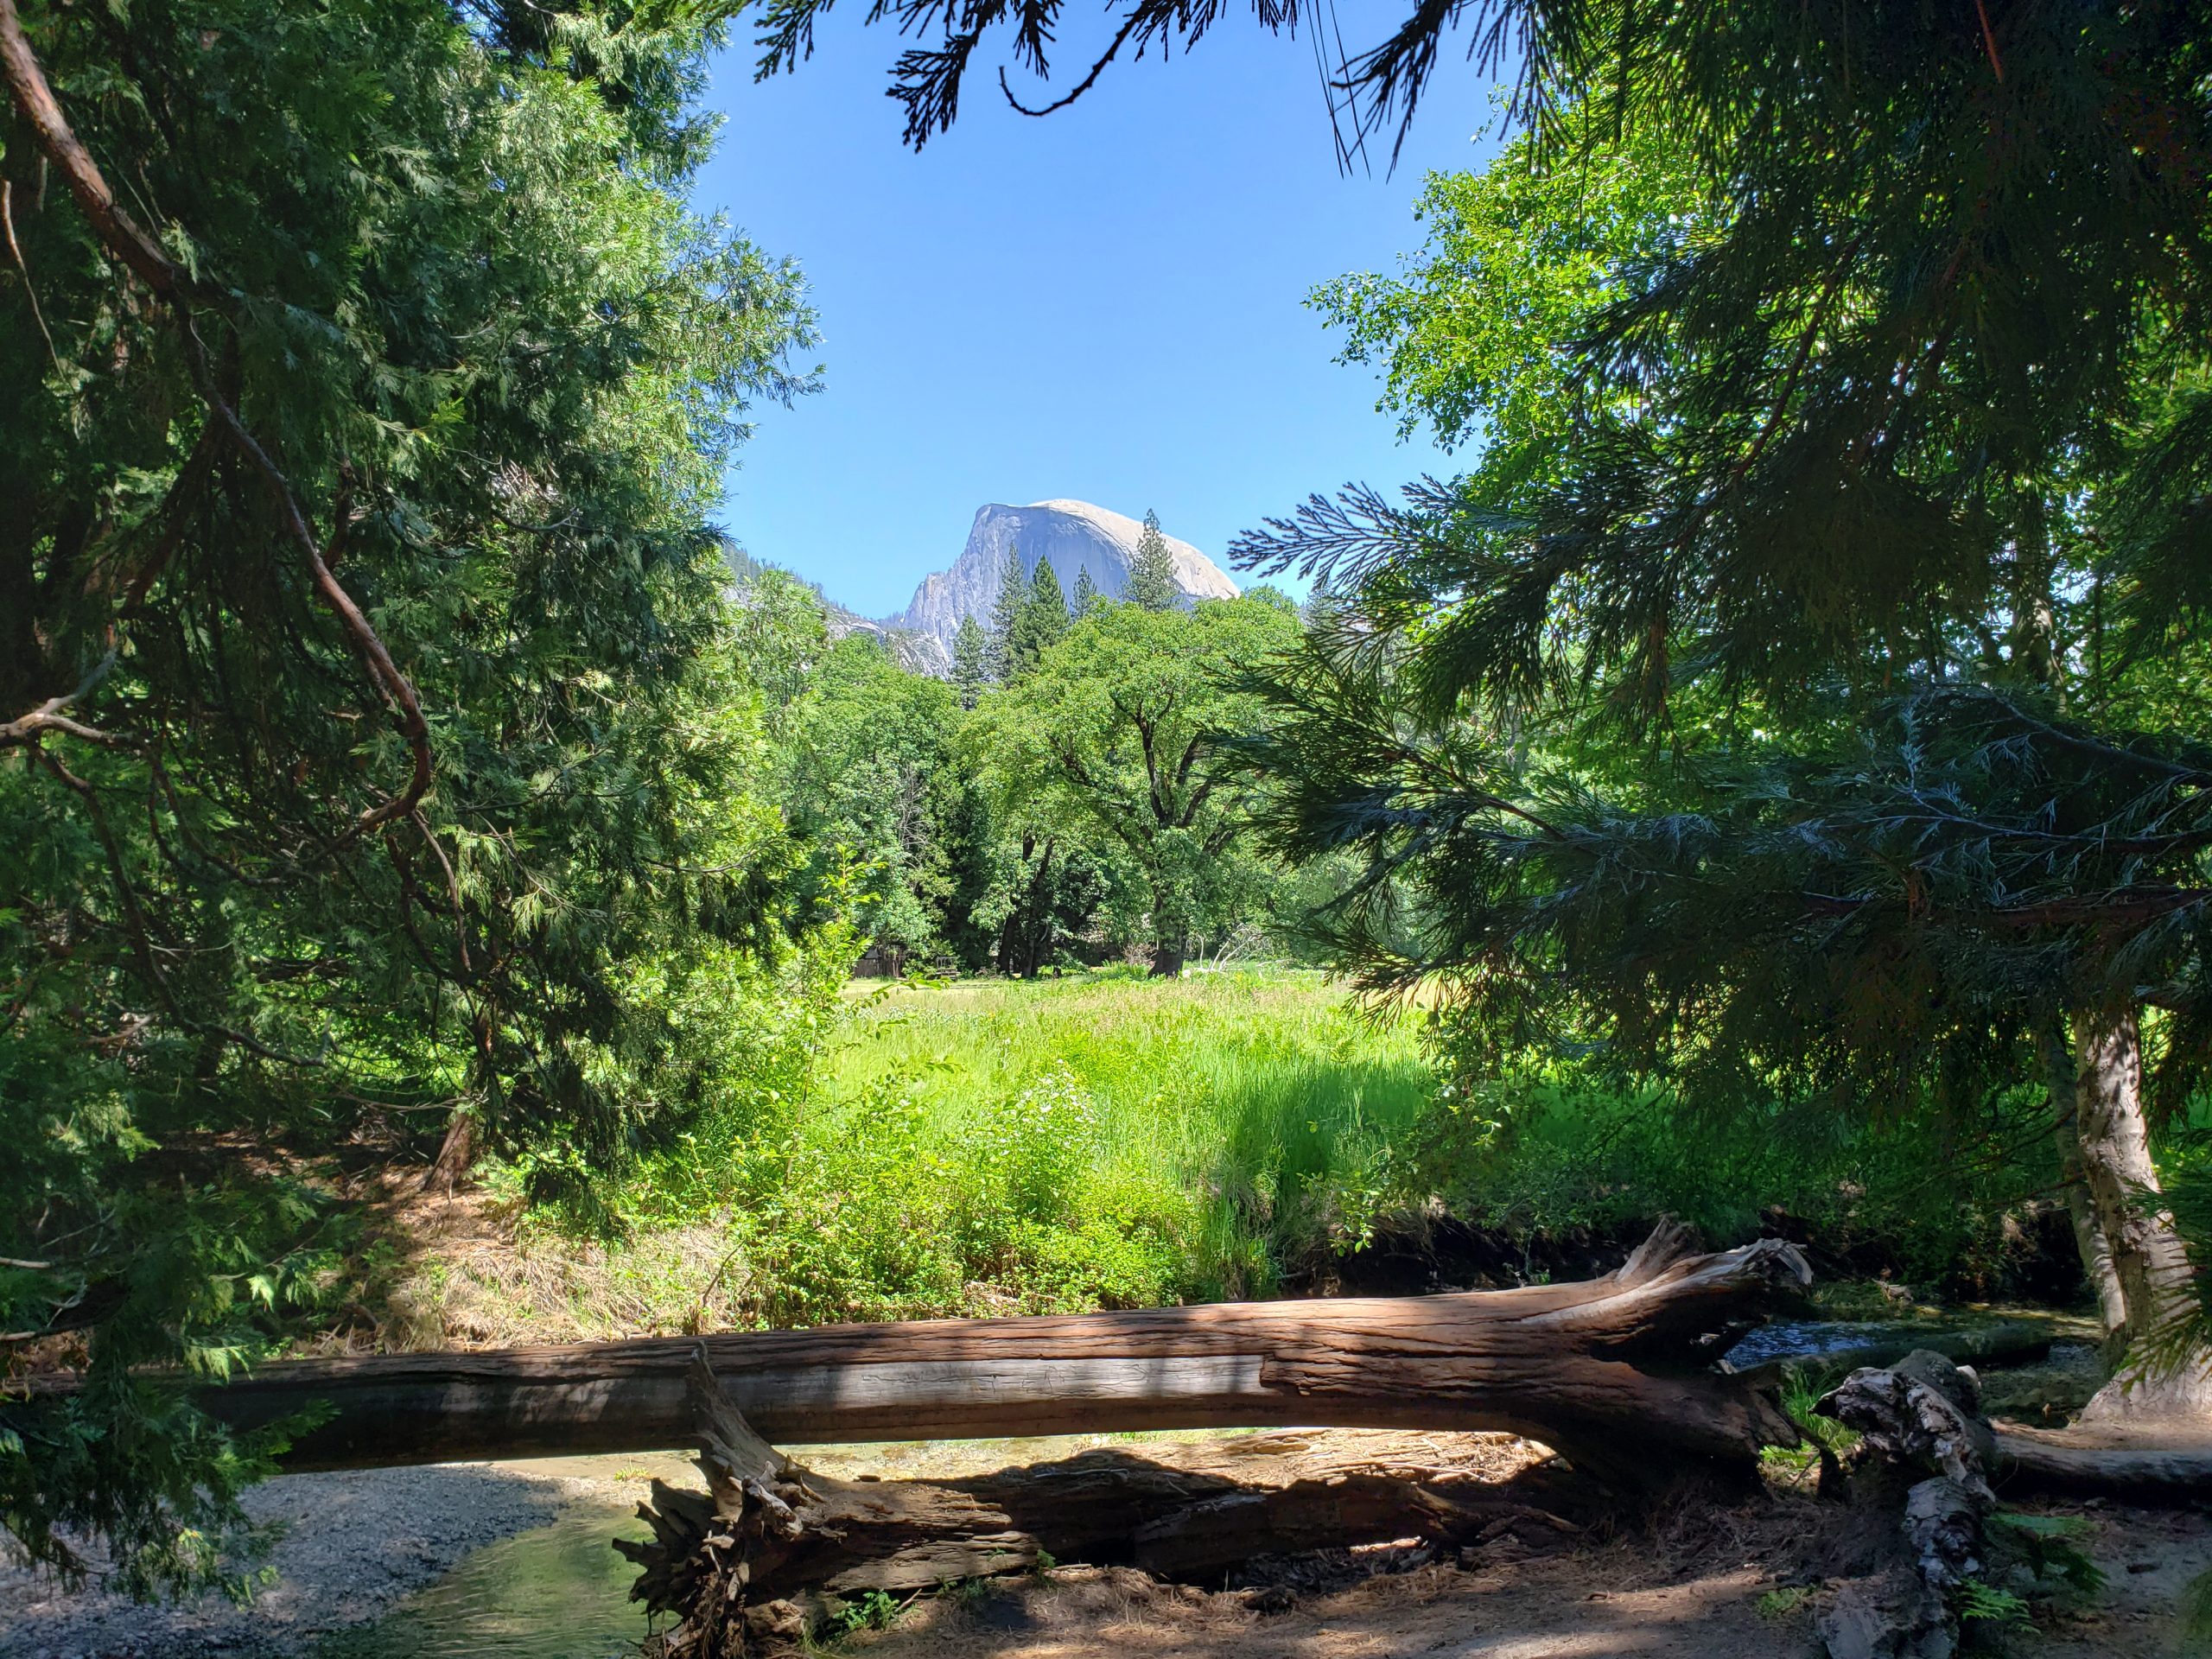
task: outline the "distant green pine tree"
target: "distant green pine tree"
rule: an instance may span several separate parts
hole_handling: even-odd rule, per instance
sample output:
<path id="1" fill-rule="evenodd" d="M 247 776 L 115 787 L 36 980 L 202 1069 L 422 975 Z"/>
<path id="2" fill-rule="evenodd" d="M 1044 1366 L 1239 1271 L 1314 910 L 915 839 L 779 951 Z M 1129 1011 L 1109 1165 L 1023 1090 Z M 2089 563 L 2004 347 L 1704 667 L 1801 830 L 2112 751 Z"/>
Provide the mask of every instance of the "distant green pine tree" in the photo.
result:
<path id="1" fill-rule="evenodd" d="M 1063 591 L 1049 558 L 1040 558 L 1027 587 L 1014 627 L 1010 660 L 1013 671 L 1008 678 L 1017 678 L 1033 670 L 1044 652 L 1066 634 L 1071 622 Z"/>
<path id="2" fill-rule="evenodd" d="M 1123 598 L 1154 612 L 1173 609 L 1182 592 L 1174 573 L 1173 562 L 1156 513 L 1148 510 L 1123 591 Z"/>
<path id="3" fill-rule="evenodd" d="M 1027 570 L 1018 549 L 1009 547 L 1002 571 L 1001 589 L 993 604 L 989 626 L 986 663 L 990 678 L 1000 684 L 1007 683 L 1014 677 L 1016 639 L 1027 588 Z"/>
<path id="4" fill-rule="evenodd" d="M 1034 615 L 1042 644 L 1050 644 L 1066 632 L 1070 617 L 1066 598 L 1054 569 L 1048 558 L 1040 558 L 1031 578 L 1028 607 Z"/>
<path id="5" fill-rule="evenodd" d="M 973 709 L 991 677 L 989 659 L 991 652 L 990 639 L 971 613 L 962 617 L 953 642 L 951 678 L 963 708 Z"/>
<path id="6" fill-rule="evenodd" d="M 1071 608 L 1075 616 L 1080 618 L 1098 607 L 1103 601 L 1103 596 L 1094 582 L 1086 565 L 1080 565 L 1072 594 Z"/>

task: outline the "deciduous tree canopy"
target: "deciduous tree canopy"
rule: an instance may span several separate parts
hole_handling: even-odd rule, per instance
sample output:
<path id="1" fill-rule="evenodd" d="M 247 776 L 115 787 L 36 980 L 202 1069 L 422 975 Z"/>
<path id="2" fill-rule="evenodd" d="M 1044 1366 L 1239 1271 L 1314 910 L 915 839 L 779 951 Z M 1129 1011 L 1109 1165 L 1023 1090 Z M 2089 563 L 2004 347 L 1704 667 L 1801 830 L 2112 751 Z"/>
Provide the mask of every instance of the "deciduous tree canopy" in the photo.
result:
<path id="1" fill-rule="evenodd" d="M 1143 894 L 1156 974 L 1179 973 L 1191 936 L 1212 917 L 1249 901 L 1250 864 L 1239 855 L 1251 804 L 1249 776 L 1224 756 L 1223 739 L 1249 729 L 1259 712 L 1256 700 L 1235 684 L 1243 669 L 1287 649 L 1299 632 L 1294 615 L 1262 601 L 1204 601 L 1192 611 L 1154 611 L 1133 601 L 1110 605 L 1079 618 L 1064 639 L 1045 651 L 1019 696 L 1003 695 L 984 705 L 986 762 L 1004 800 L 1040 810 L 1080 840 L 1133 868 Z"/>

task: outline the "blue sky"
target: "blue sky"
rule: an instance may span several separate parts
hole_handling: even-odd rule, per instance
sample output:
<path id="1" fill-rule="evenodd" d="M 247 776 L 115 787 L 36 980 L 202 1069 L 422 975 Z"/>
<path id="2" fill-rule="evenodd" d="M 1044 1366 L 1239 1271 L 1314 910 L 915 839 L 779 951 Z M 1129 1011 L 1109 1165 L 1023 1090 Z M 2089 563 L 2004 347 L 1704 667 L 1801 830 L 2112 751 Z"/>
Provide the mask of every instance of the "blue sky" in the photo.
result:
<path id="1" fill-rule="evenodd" d="M 1370 370 L 1334 365 L 1335 342 L 1302 299 L 1314 283 L 1346 270 L 1386 268 L 1421 240 L 1411 208 L 1426 170 L 1480 164 L 1496 147 L 1488 83 L 1448 54 L 1396 171 L 1339 175 L 1310 42 L 1266 36 L 1236 9 L 1190 57 L 1116 65 L 1081 104 L 1041 121 L 1008 111 L 988 76 L 972 82 L 960 123 L 917 156 L 899 143 L 902 110 L 882 93 L 898 36 L 842 16 L 798 74 L 755 86 L 743 44 L 717 62 L 709 99 L 728 125 L 696 199 L 807 270 L 824 336 L 825 389 L 789 410 L 767 407 L 730 478 L 724 523 L 756 556 L 799 570 L 842 602 L 871 615 L 902 608 L 919 576 L 957 556 L 977 505 L 1072 495 L 1135 516 L 1155 507 L 1167 530 L 1218 557 L 1235 532 L 1349 480 L 1394 483 L 1445 464 L 1426 440 L 1400 445 Z"/>

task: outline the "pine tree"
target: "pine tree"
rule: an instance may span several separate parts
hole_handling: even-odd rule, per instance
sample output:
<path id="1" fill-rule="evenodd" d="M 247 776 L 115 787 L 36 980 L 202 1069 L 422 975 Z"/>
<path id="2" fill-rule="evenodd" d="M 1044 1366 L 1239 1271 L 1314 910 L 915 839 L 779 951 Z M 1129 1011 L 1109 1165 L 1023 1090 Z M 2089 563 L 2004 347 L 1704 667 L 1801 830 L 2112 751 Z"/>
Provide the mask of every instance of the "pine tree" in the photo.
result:
<path id="1" fill-rule="evenodd" d="M 963 615 L 956 632 L 952 652 L 951 678 L 963 708 L 973 709 L 991 677 L 989 670 L 990 640 L 972 614 Z"/>
<path id="2" fill-rule="evenodd" d="M 1173 561 L 1155 512 L 1147 511 L 1140 540 L 1131 561 L 1122 597 L 1151 611 L 1164 611 L 1174 607 L 1181 596 L 1181 587 L 1175 575 Z"/>
<path id="3" fill-rule="evenodd" d="M 992 604 L 986 662 L 990 678 L 1001 685 L 1010 683 L 1017 674 L 1017 641 L 1020 632 L 1020 622 L 1028 590 L 1027 569 L 1018 549 L 1009 546 L 1000 575 L 1000 585 Z"/>
<path id="4" fill-rule="evenodd" d="M 1066 633 L 1070 620 L 1062 591 L 1049 558 L 1040 558 L 1028 582 L 1008 590 L 1020 596 L 1008 633 L 1007 683 L 1014 683 L 1033 671 L 1042 653 Z"/>
<path id="5" fill-rule="evenodd" d="M 1032 577 L 1026 608 L 1027 619 L 1033 647 L 1040 652 L 1065 635 L 1070 625 L 1070 613 L 1064 591 L 1048 556 L 1040 558 Z"/>
<path id="6" fill-rule="evenodd" d="M 1071 598 L 1071 608 L 1074 615 L 1078 619 L 1091 613 L 1103 603 L 1103 597 L 1092 578 L 1086 564 L 1079 565 Z"/>

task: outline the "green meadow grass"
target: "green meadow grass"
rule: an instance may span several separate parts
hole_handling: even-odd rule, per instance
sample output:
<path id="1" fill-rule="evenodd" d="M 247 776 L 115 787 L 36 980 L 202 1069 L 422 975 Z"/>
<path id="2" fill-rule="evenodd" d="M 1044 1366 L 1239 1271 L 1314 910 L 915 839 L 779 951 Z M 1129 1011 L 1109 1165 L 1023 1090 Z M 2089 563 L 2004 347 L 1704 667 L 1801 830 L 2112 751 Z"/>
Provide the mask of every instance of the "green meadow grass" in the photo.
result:
<path id="1" fill-rule="evenodd" d="M 857 1017 L 849 1039 L 830 1061 L 826 1085 L 833 1099 L 854 1101 L 886 1072 L 906 1072 L 931 1126 L 955 1141 L 973 1128 L 981 1103 L 1016 1093 L 1063 1065 L 1090 1096 L 1098 1117 L 1098 1156 L 1235 1192 L 1305 1185 L 1347 1173 L 1408 1132 L 1427 1104 L 1434 1082 L 1410 1020 L 1365 1020 L 1316 972 L 1247 970 L 1164 982 L 1117 976 L 893 993 Z"/>
<path id="2" fill-rule="evenodd" d="M 829 1113 L 850 1122 L 872 1109 L 886 1077 L 900 1078 L 925 1139 L 952 1147 L 987 1142 L 1008 1102 L 1063 1072 L 1089 1101 L 1090 1121 L 1079 1136 L 1084 1185 L 1096 1193 L 1147 1198 L 1174 1220 L 1191 1253 L 1183 1290 L 1197 1296 L 1268 1294 L 1286 1271 L 1355 1237 L 1385 1198 L 1382 1178 L 1390 1158 L 1428 1108 L 1435 1082 L 1411 1019 L 1364 1017 L 1318 971 L 1261 968 L 1191 975 L 1169 982 L 1115 969 L 1056 980 L 998 982 L 863 994 L 823 1076 Z"/>
<path id="3" fill-rule="evenodd" d="M 735 1105 L 649 1159 L 611 1206 L 639 1243 L 709 1229 L 719 1242 L 713 1281 L 691 1290 L 693 1319 L 785 1326 L 841 1320 L 1133 1306 L 1274 1294 L 1287 1275 L 1362 1239 L 1388 1199 L 1394 1154 L 1428 1108 L 1433 1079 L 1411 1021 L 1365 1019 L 1316 972 L 1249 968 L 1158 982 L 1111 969 L 1052 981 L 848 989 L 798 1087 Z"/>
<path id="4" fill-rule="evenodd" d="M 1850 1129 L 1812 1109 L 1707 1123 L 1669 1097 L 1566 1089 L 1540 1076 L 1503 1079 L 1465 1097 L 1440 1088 L 1415 1015 L 1365 1016 L 1319 972 L 1252 967 L 1159 982 L 1115 969 L 1038 982 L 847 988 L 810 1023 L 808 1052 L 778 1090 L 733 1104 L 648 1160 L 611 1204 L 632 1242 L 564 1298 L 624 1307 L 628 1327 L 684 1329 L 1136 1306 L 1274 1294 L 1382 1231 L 1417 1231 L 1439 1212 L 1526 1241 L 1587 1228 L 1620 1235 L 1673 1212 L 1721 1246 L 1757 1234 L 1762 1205 L 1780 1205 L 1828 1236 L 1872 1233 L 1916 1279 L 1984 1275 L 2005 1249 L 2011 1194 L 2034 1191 L 2037 1173 L 2001 1163 L 1979 1172 L 1922 1122 Z M 632 1264 L 650 1283 L 600 1281 Z"/>

